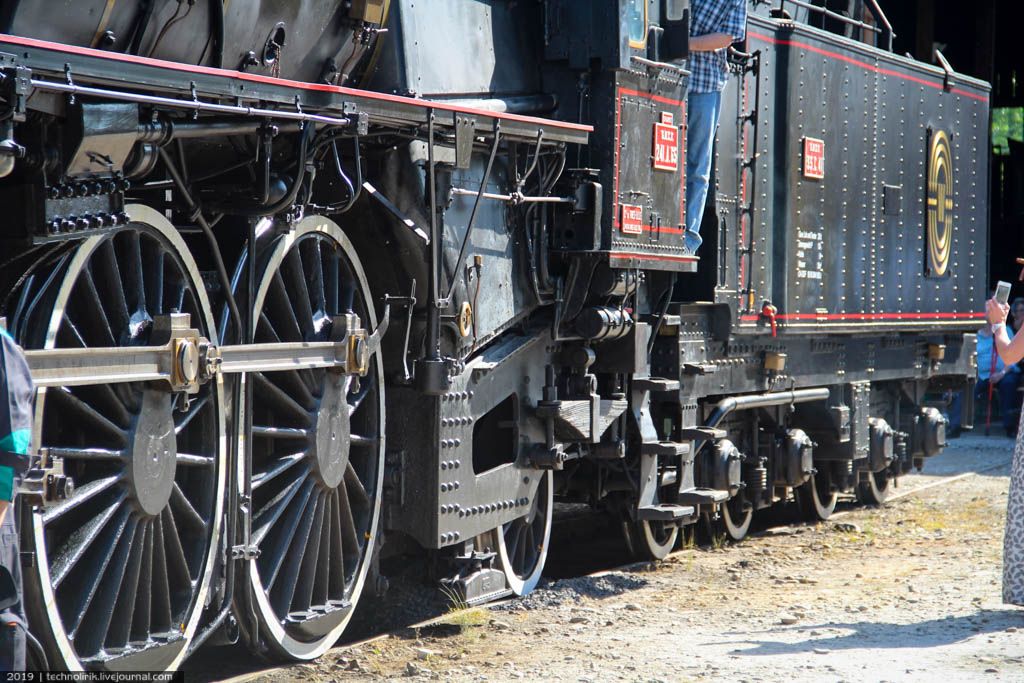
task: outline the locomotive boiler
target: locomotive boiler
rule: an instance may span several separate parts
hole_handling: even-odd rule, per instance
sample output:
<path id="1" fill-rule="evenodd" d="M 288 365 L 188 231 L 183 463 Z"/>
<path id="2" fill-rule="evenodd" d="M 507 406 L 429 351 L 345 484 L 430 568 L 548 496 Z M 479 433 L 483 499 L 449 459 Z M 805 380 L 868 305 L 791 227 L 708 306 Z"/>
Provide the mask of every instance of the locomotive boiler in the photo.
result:
<path id="1" fill-rule="evenodd" d="M 341 636 L 362 593 L 383 588 L 381 559 L 414 549 L 432 554 L 450 589 L 470 603 L 531 591 L 544 573 L 555 503 L 583 503 L 617 517 L 635 554 L 663 559 L 694 523 L 740 541 L 757 511 L 796 500 L 809 519 L 827 519 L 843 493 L 881 504 L 894 480 L 943 448 L 945 419 L 925 395 L 966 386 L 975 373 L 974 337 L 987 237 L 987 84 L 893 54 L 889 24 L 876 2 L 854 20 L 814 2 L 751 2 L 747 42 L 733 47 L 700 254 L 684 250 L 686 101 L 689 16 L 688 0 L 438 0 L 86 1 L 60 4 L 21 0 L 0 8 L 0 304 L 6 327 L 27 350 L 37 389 L 31 468 L 20 485 L 19 519 L 33 654 L 37 667 L 146 670 L 174 668 L 205 642 L 240 639 L 262 657 L 317 658 Z"/>

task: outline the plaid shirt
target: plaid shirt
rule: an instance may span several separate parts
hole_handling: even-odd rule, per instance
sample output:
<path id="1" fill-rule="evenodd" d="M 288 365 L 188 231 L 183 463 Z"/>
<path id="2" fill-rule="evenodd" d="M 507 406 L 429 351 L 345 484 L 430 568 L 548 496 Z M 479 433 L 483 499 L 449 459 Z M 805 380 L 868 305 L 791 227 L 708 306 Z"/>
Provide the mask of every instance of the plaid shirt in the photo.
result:
<path id="1" fill-rule="evenodd" d="M 746 0 L 693 0 L 691 5 L 692 17 L 690 34 L 695 37 L 716 33 L 724 33 L 732 36 L 735 41 L 741 41 L 745 37 L 746 25 Z M 698 93 L 705 93 L 721 91 L 727 82 L 727 65 L 726 48 L 711 52 L 691 52 L 689 62 L 690 75 L 689 92 Z"/>

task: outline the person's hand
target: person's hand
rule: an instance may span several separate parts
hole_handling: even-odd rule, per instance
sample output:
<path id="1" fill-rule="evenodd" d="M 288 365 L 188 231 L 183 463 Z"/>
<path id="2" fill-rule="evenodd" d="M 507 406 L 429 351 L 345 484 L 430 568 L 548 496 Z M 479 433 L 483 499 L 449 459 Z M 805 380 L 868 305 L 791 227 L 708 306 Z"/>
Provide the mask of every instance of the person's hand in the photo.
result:
<path id="1" fill-rule="evenodd" d="M 990 324 L 1005 322 L 1010 311 L 1009 304 L 1001 304 L 993 299 L 988 300 L 986 304 L 986 320 Z"/>
<path id="2" fill-rule="evenodd" d="M 2 524 L 6 516 L 9 507 L 12 504 L 8 501 L 0 499 L 0 524 Z"/>

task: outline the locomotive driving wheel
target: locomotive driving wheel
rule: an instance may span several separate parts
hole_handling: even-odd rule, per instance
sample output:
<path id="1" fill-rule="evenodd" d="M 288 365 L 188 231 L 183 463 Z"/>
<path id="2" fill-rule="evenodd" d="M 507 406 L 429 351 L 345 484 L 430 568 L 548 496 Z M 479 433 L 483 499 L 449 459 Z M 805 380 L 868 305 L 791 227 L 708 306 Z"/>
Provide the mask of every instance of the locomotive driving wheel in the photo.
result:
<path id="1" fill-rule="evenodd" d="M 240 623 L 251 647 L 261 654 L 298 660 L 315 659 L 335 643 L 350 619 L 364 585 L 376 539 L 382 486 L 384 447 L 384 394 L 380 353 L 372 354 L 365 377 L 319 369 L 248 373 L 245 377 L 252 389 L 252 430 L 249 453 L 252 480 L 252 543 L 259 551 L 243 574 L 242 592 L 248 602 Z M 254 292 L 255 343 L 330 341 L 344 315 L 356 314 L 363 328 L 373 332 L 378 323 L 365 274 L 350 242 L 334 222 L 313 215 L 300 221 L 290 232 L 276 238 L 266 230 L 257 255 L 258 280 Z M 244 262 L 238 271 L 239 292 L 246 292 Z M 244 616 L 255 613 L 257 629 L 253 630 Z"/>
<path id="2" fill-rule="evenodd" d="M 553 516 L 553 475 L 551 471 L 540 474 L 540 482 L 528 513 L 523 516 L 503 525 L 494 531 L 495 541 L 499 565 L 504 574 L 509 588 L 518 596 L 526 595 L 536 587 L 541 577 L 548 552 Z"/>
<path id="3" fill-rule="evenodd" d="M 65 473 L 74 480 L 73 492 L 54 506 L 22 509 L 22 552 L 34 552 L 35 562 L 25 569 L 25 602 L 32 630 L 47 647 L 50 664 L 62 668 L 156 670 L 175 668 L 185 656 L 196 631 L 210 588 L 214 554 L 219 547 L 225 478 L 222 450 L 225 430 L 223 398 L 219 382 L 209 382 L 183 410 L 169 391 L 142 383 L 90 384 L 37 390 L 33 444 L 63 462 Z M 47 249 L 9 295 L 5 311 L 13 335 L 28 349 L 147 346 L 157 316 L 187 312 L 194 328 L 216 344 L 212 312 L 199 271 L 178 231 L 159 213 L 145 206 L 128 206 L 131 223 L 111 233 Z"/>

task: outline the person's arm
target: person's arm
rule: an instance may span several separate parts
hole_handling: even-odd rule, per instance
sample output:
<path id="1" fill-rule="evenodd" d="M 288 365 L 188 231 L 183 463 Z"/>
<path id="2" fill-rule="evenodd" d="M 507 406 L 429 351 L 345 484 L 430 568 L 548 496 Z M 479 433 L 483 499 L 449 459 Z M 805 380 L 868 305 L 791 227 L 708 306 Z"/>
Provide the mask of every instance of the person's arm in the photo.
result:
<path id="1" fill-rule="evenodd" d="M 1007 366 L 1024 359 L 1024 334 L 1017 334 L 1011 341 L 1005 327 L 1005 321 L 1010 310 L 1009 304 L 999 304 L 993 298 L 986 303 L 986 317 L 992 328 L 994 346 L 999 356 Z"/>
<path id="2" fill-rule="evenodd" d="M 695 52 L 711 52 L 729 47 L 735 41 L 731 35 L 724 33 L 717 32 L 690 38 L 689 47 L 690 51 Z"/>

